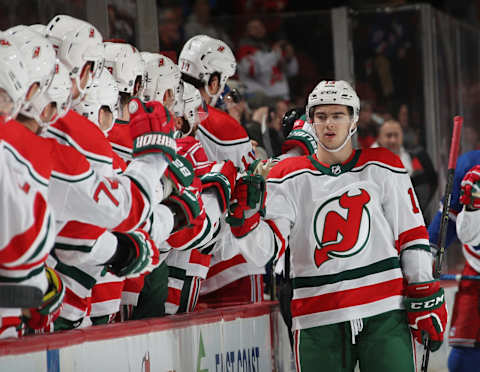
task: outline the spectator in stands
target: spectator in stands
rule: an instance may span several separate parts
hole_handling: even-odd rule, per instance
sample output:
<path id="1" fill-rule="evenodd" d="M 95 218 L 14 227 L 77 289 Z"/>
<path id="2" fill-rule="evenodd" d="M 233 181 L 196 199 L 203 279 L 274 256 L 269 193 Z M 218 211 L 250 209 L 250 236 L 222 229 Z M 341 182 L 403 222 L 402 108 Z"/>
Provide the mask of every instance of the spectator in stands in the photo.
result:
<path id="1" fill-rule="evenodd" d="M 232 48 L 232 42 L 225 32 L 211 22 L 211 8 L 208 0 L 196 0 L 193 5 L 193 12 L 188 17 L 185 26 L 185 38 L 188 39 L 196 35 L 201 34 L 207 35 L 214 38 L 223 40 Z"/>
<path id="2" fill-rule="evenodd" d="M 272 45 L 268 37 L 264 23 L 259 18 L 254 18 L 247 23 L 245 35 L 240 41 L 237 53 L 237 70 L 239 78 L 246 84 L 247 90 L 247 95 L 246 99 L 253 108 L 257 108 L 261 106 L 266 106 L 274 104 L 279 99 L 290 100 L 290 91 L 288 82 L 288 78 L 298 74 L 298 64 L 293 46 L 285 40 L 279 40 Z"/>
<path id="3" fill-rule="evenodd" d="M 184 44 L 184 32 L 182 28 L 183 20 L 182 22 L 181 13 L 174 7 L 158 7 L 158 20 L 159 42 L 160 49 L 165 55 L 165 51 L 174 51 L 177 56 Z"/>
<path id="4" fill-rule="evenodd" d="M 136 14 L 131 12 L 135 10 L 136 5 L 137 4 L 133 3 L 133 10 L 130 3 L 126 8 L 120 9 L 117 5 L 113 4 L 109 4 L 107 10 L 108 8 L 109 35 L 109 39 L 121 39 L 131 44 L 135 44 L 135 22 Z"/>
<path id="5" fill-rule="evenodd" d="M 388 120 L 383 123 L 379 129 L 377 140 L 371 147 L 381 146 L 388 149 L 400 157 L 401 161 L 411 177 L 412 183 L 420 205 L 420 209 L 423 211 L 425 219 L 429 221 L 427 208 L 431 200 L 434 195 L 438 185 L 437 173 L 434 168 L 431 160 L 427 152 L 417 146 L 416 149 L 408 151 L 403 147 L 403 129 L 399 122 L 394 120 Z"/>
<path id="6" fill-rule="evenodd" d="M 480 150 L 480 137 L 478 128 L 476 128 L 470 125 L 466 125 L 463 130 L 464 131 L 463 138 L 464 140 L 462 144 L 462 152 L 465 152 L 473 150 Z"/>
<path id="7" fill-rule="evenodd" d="M 411 150 L 419 146 L 419 133 L 418 128 L 415 128 L 411 125 L 409 108 L 406 103 L 401 103 L 398 107 L 397 111 L 393 115 L 400 124 L 402 128 L 403 136 L 403 145 L 407 150 Z"/>
<path id="8" fill-rule="evenodd" d="M 248 104 L 245 99 L 245 85 L 238 80 L 229 79 L 227 84 L 224 89 L 224 91 L 219 98 L 215 106 L 227 112 L 231 116 L 235 118 L 244 128 L 251 119 L 252 113 Z"/>
<path id="9" fill-rule="evenodd" d="M 281 147 L 284 140 L 281 131 L 281 121 L 283 115 L 277 120 L 277 108 L 274 106 L 264 106 L 259 108 L 253 113 L 251 121 L 245 126 L 249 137 L 255 140 L 261 148 L 265 150 L 268 158 L 274 157 L 281 154 Z"/>
<path id="10" fill-rule="evenodd" d="M 373 106 L 372 102 L 368 101 L 361 101 L 361 110 L 359 115 L 359 119 L 357 123 L 357 133 L 358 143 L 360 148 L 367 148 L 371 146 L 376 140 L 378 131 L 378 126 L 383 123 L 384 120 L 377 114 L 373 113 Z"/>

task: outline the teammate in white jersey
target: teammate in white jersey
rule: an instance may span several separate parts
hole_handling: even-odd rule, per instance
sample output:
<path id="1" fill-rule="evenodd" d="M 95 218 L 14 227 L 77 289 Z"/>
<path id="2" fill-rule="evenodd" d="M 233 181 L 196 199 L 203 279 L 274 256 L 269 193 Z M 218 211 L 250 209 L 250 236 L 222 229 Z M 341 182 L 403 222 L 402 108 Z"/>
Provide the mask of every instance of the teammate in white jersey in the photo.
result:
<path id="1" fill-rule="evenodd" d="M 195 133 L 195 137 L 202 144 L 209 161 L 218 161 L 231 160 L 240 171 L 244 171 L 255 159 L 250 140 L 244 128 L 232 116 L 214 107 L 228 79 L 235 74 L 236 66 L 235 58 L 230 48 L 223 41 L 204 35 L 196 35 L 186 42 L 179 56 L 179 65 L 183 81 L 191 84 L 199 90 L 207 105 L 208 117 L 199 124 Z M 210 269 L 206 279 L 202 284 L 199 303 L 207 303 L 212 306 L 220 306 L 226 303 L 239 303 L 258 302 L 263 300 L 263 276 L 266 268 L 257 266 L 246 261 L 239 252 L 234 250 L 230 241 L 233 237 L 228 232 L 216 244 L 219 248 L 212 258 Z"/>
<path id="2" fill-rule="evenodd" d="M 415 371 L 413 337 L 422 343 L 422 333 L 429 333 L 432 351 L 441 346 L 447 317 L 443 291 L 432 277 L 432 257 L 429 249 L 428 236 L 420 209 L 408 174 L 397 156 L 385 149 L 354 150 L 351 139 L 356 130 L 360 103 L 356 93 L 346 81 L 321 81 L 309 96 L 306 109 L 307 119 L 313 126 L 318 142 L 317 154 L 285 159 L 271 169 L 267 182 L 266 216 L 242 238 L 237 240 L 245 257 L 262 265 L 273 257 L 282 257 L 287 243 L 290 248 L 290 273 L 293 289 L 292 310 L 296 367 L 297 371 L 317 371 L 319 366 L 328 371 L 353 371 L 358 361 L 361 371 Z M 252 216 L 261 203 L 252 208 L 247 203 L 247 197 L 237 193 L 235 197 L 244 208 L 246 217 Z"/>
<path id="3" fill-rule="evenodd" d="M 461 275 L 468 279 L 460 281 L 456 294 L 452 313 L 450 330 L 448 336 L 448 341 L 451 348 L 448 360 L 448 367 L 450 372 L 464 372 L 476 370 L 480 362 L 480 348 L 478 347 L 480 339 L 480 310 L 478 306 L 480 295 L 480 281 L 469 279 L 480 276 L 480 258 L 479 254 L 480 246 L 480 150 L 473 150 L 465 153 L 458 157 L 455 169 L 449 215 L 448 228 L 446 229 L 445 248 L 447 248 L 458 238 L 462 244 L 462 251 L 466 261 Z M 431 245 L 436 247 L 439 239 L 441 219 L 442 203 L 428 228 Z"/>

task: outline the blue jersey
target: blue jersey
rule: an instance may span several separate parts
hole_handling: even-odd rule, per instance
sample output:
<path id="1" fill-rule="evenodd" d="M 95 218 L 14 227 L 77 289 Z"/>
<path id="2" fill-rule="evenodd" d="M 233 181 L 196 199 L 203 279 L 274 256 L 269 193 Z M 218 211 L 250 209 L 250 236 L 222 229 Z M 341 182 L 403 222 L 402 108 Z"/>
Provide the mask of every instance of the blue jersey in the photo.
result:
<path id="1" fill-rule="evenodd" d="M 480 164 L 480 150 L 475 150 L 463 154 L 458 157 L 455 171 L 452 196 L 450 208 L 450 216 L 448 224 L 445 247 L 447 247 L 457 238 L 456 229 L 456 216 L 462 209 L 462 205 L 459 200 L 461 188 L 460 188 L 462 179 L 469 170 L 476 165 Z M 440 210 L 437 212 L 428 228 L 429 237 L 430 243 L 437 245 L 438 243 L 440 231 L 441 216 L 443 205 L 443 199 L 440 204 Z M 480 246 L 477 246 L 476 249 L 480 249 Z"/>

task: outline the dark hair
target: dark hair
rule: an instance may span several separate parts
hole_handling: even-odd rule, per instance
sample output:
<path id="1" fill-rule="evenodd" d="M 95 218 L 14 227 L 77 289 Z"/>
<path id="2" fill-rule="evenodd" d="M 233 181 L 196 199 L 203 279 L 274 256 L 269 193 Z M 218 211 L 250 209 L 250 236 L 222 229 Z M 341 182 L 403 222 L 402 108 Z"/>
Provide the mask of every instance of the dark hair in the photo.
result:
<path id="1" fill-rule="evenodd" d="M 182 71 L 181 76 L 181 78 L 183 81 L 188 83 L 192 85 L 196 88 L 199 89 L 204 87 L 204 83 L 200 80 L 184 73 Z M 219 72 L 215 72 L 210 75 L 209 81 L 209 85 L 211 83 L 214 77 L 218 77 L 219 81 L 220 79 L 220 74 Z"/>

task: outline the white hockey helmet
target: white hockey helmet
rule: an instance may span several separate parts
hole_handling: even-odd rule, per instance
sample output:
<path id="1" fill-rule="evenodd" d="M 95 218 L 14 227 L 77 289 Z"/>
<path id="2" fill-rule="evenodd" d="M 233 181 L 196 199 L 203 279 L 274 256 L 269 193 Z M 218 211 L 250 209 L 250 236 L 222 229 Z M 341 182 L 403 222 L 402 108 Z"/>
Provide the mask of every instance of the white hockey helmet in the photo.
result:
<path id="1" fill-rule="evenodd" d="M 68 70 L 61 62 L 57 60 L 54 75 L 50 84 L 46 91 L 32 99 L 26 107 L 22 109 L 22 113 L 27 116 L 35 119 L 38 124 L 43 128 L 44 128 L 53 123 L 60 118 L 66 115 L 70 108 L 72 100 L 72 84 Z M 55 115 L 47 123 L 40 118 L 43 111 L 49 103 L 55 103 L 57 111 Z"/>
<path id="2" fill-rule="evenodd" d="M 100 32 L 91 24 L 85 21 L 66 15 L 58 15 L 53 17 L 46 27 L 46 37 L 53 45 L 57 53 L 58 58 L 63 62 L 69 71 L 71 78 L 75 80 L 77 86 L 80 92 L 80 96 L 75 101 L 81 100 L 86 89 L 91 83 L 94 78 L 97 78 L 102 71 L 104 59 L 103 38 Z M 86 63 L 92 62 L 93 66 L 92 73 L 86 85 L 83 89 L 80 85 L 80 75 Z"/>
<path id="3" fill-rule="evenodd" d="M 223 41 L 204 35 L 196 35 L 188 40 L 182 49 L 179 56 L 179 66 L 182 73 L 191 77 L 204 83 L 205 89 L 207 93 L 212 99 L 210 105 L 215 106 L 217 100 L 219 96 L 223 91 L 225 85 L 228 79 L 235 74 L 236 68 L 236 60 L 229 46 Z M 218 92 L 212 95 L 208 89 L 208 85 L 211 75 L 218 72 L 220 76 L 220 86 Z"/>
<path id="4" fill-rule="evenodd" d="M 55 70 L 55 74 L 50 85 L 47 90 L 47 94 L 51 102 L 56 102 L 57 112 L 56 117 L 53 119 L 56 120 L 66 115 L 70 109 L 72 104 L 72 84 L 67 67 L 60 61 L 58 61 Z"/>
<path id="5" fill-rule="evenodd" d="M 104 70 L 100 76 L 100 77 L 94 80 L 92 85 L 88 88 L 84 99 L 72 108 L 80 114 L 86 117 L 95 124 L 100 127 L 99 116 L 100 109 L 106 105 L 112 113 L 112 122 L 108 129 L 103 132 L 106 133 L 111 129 L 118 115 L 119 90 L 116 82 L 112 75 L 105 67 Z"/>
<path id="6" fill-rule="evenodd" d="M 40 34 L 45 37 L 46 35 L 47 26 L 42 24 L 34 24 L 28 26 L 31 30 Z"/>
<path id="7" fill-rule="evenodd" d="M 346 145 L 348 141 L 357 129 L 356 124 L 359 117 L 360 105 L 360 101 L 355 91 L 348 82 L 341 80 L 336 81 L 321 81 L 313 90 L 309 95 L 306 107 L 306 114 L 307 122 L 313 125 L 313 109 L 319 105 L 342 105 L 351 107 L 353 113 L 350 125 L 349 132 L 342 145 L 334 149 L 329 149 L 319 141 L 318 142 L 323 149 L 329 152 L 336 152 L 341 150 Z"/>
<path id="8" fill-rule="evenodd" d="M 141 55 L 145 62 L 145 81 L 142 92 L 141 97 L 144 101 L 156 101 L 164 103 L 164 94 L 170 89 L 174 95 L 180 81 L 180 69 L 171 59 L 163 55 L 156 53 L 142 52 Z M 172 109 L 172 107 L 168 107 L 167 108 Z"/>
<path id="9" fill-rule="evenodd" d="M 208 117 L 208 107 L 203 99 L 199 90 L 191 84 L 181 81 L 176 92 L 176 98 L 174 106 L 174 112 L 177 117 L 183 117 L 188 125 L 189 126 L 188 130 L 181 134 L 181 136 L 188 136 L 195 127 Z"/>
<path id="10" fill-rule="evenodd" d="M 30 84 L 39 83 L 39 88 L 37 94 L 44 92 L 49 85 L 53 77 L 56 61 L 56 57 L 54 49 L 51 43 L 44 37 L 31 29 L 27 26 L 22 25 L 18 25 L 7 30 L 6 32 L 11 35 L 13 41 L 22 54 L 24 63 L 27 69 Z"/>
<path id="11" fill-rule="evenodd" d="M 133 95 L 142 91 L 145 69 L 145 64 L 137 48 L 130 44 L 124 43 L 104 42 L 105 52 L 105 65 L 110 73 L 113 75 L 117 83 L 119 91 Z M 140 79 L 140 88 L 138 92 L 134 92 L 135 84 L 138 79 Z"/>
<path id="12" fill-rule="evenodd" d="M 30 86 L 30 81 L 28 75 L 27 69 L 23 61 L 23 56 L 22 54 L 11 39 L 11 36 L 5 33 L 0 31 L 0 89 L 6 92 L 9 97 L 5 97 L 2 94 L 2 99 L 8 99 L 12 101 L 7 103 L 9 107 L 8 112 L 4 112 L 1 114 L 6 114 L 5 121 L 16 117 L 23 103 L 28 90 Z M 2 107 L 2 111 L 7 108 Z"/>
<path id="13" fill-rule="evenodd" d="M 332 105 L 343 105 L 351 107 L 353 111 L 353 115 L 352 119 L 355 124 L 358 121 L 360 108 L 360 101 L 355 91 L 348 82 L 342 80 L 334 81 L 326 81 L 324 80 L 319 83 L 308 96 L 308 101 L 306 107 L 306 111 L 307 121 L 312 122 L 313 119 L 312 114 L 313 114 L 312 110 L 315 106 L 328 104 Z"/>

